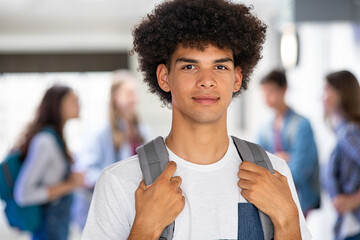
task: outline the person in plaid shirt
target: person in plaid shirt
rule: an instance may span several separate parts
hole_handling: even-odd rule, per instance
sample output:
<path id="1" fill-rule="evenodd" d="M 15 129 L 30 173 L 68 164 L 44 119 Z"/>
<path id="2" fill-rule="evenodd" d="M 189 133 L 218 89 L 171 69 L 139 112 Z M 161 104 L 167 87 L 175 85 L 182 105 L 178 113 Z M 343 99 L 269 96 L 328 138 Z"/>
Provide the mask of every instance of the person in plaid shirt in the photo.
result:
<path id="1" fill-rule="evenodd" d="M 334 128 L 337 139 L 336 145 L 331 155 L 327 168 L 325 186 L 332 199 L 332 202 L 338 214 L 337 220 L 334 228 L 336 240 L 356 240 L 360 239 L 360 91 L 359 82 L 353 74 L 347 71 L 339 71 L 327 75 L 325 84 L 323 100 L 326 117 Z"/>

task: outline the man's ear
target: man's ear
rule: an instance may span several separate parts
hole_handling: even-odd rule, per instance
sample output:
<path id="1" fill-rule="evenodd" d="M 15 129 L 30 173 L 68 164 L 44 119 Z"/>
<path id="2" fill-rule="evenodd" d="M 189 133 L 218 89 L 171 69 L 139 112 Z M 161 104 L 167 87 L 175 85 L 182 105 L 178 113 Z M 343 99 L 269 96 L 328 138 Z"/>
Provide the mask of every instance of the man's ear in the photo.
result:
<path id="1" fill-rule="evenodd" d="M 158 84 L 159 86 L 163 91 L 168 92 L 170 91 L 170 86 L 168 80 L 168 72 L 169 74 L 167 67 L 166 68 L 165 64 L 159 64 L 156 72 Z"/>
<path id="2" fill-rule="evenodd" d="M 242 73 L 242 69 L 239 67 L 235 67 L 235 78 L 233 90 L 234 93 L 239 91 L 241 87 L 242 83 L 243 76 Z"/>

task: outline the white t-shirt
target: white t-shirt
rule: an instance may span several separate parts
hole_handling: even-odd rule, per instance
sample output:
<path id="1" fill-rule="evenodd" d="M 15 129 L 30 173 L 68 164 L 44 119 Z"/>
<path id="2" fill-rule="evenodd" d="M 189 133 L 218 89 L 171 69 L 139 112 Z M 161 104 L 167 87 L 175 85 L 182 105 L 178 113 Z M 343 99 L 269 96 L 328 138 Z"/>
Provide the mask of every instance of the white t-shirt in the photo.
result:
<path id="1" fill-rule="evenodd" d="M 238 221 L 238 202 L 247 202 L 242 196 L 237 185 L 238 179 L 237 173 L 241 160 L 231 139 L 228 149 L 224 157 L 215 163 L 207 165 L 198 165 L 182 159 L 169 150 L 169 158 L 177 163 L 177 169 L 174 175 L 182 178 L 181 188 L 185 197 L 185 206 L 175 221 L 175 228 L 173 240 L 196 239 L 237 239 Z M 103 171 L 96 185 L 86 225 L 82 235 L 82 240 L 94 239 L 113 240 L 127 239 L 130 232 L 135 215 L 135 192 L 140 182 L 143 178 L 137 156 L 134 156 L 126 160 L 113 164 Z M 311 234 L 308 228 L 301 210 L 291 174 L 287 164 L 281 159 L 269 154 L 274 169 L 287 177 L 293 197 L 299 209 L 301 234 L 303 240 L 311 239 Z"/>

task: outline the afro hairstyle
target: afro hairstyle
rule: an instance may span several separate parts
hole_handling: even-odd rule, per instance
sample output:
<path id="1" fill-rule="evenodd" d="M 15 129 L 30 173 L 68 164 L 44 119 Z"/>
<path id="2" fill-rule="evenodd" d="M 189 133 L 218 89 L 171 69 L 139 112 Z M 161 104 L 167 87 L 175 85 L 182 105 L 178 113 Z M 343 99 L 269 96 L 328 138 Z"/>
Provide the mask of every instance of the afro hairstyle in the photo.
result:
<path id="1" fill-rule="evenodd" d="M 159 86 L 157 80 L 156 71 L 159 64 L 164 64 L 168 66 L 171 57 L 179 44 L 188 47 L 204 50 L 208 45 L 212 45 L 222 49 L 228 49 L 232 50 L 234 57 L 234 66 L 240 66 L 242 70 L 243 78 L 241 89 L 232 96 L 238 95 L 242 89 L 247 89 L 250 76 L 255 66 L 261 57 L 262 45 L 264 43 L 267 26 L 251 13 L 252 6 L 248 7 L 242 4 L 235 3 L 225 0 L 175 0 L 171 1 L 166 1 L 157 6 L 141 23 L 134 28 L 133 33 L 134 39 L 132 53 L 137 52 L 140 70 L 144 73 L 144 81 L 148 84 L 150 92 L 158 95 L 165 105 L 171 104 L 171 93 L 163 91 Z"/>

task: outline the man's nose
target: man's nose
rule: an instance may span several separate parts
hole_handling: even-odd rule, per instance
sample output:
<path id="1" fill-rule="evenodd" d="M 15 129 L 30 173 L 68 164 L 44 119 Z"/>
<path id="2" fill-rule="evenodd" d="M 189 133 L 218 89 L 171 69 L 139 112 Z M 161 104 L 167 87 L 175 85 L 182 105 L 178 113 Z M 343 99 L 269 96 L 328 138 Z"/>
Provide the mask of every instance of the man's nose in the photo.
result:
<path id="1" fill-rule="evenodd" d="M 216 82 L 215 77 L 214 77 L 212 72 L 210 71 L 206 71 L 204 70 L 199 74 L 197 82 L 197 87 L 202 88 L 211 88 L 216 86 Z"/>

